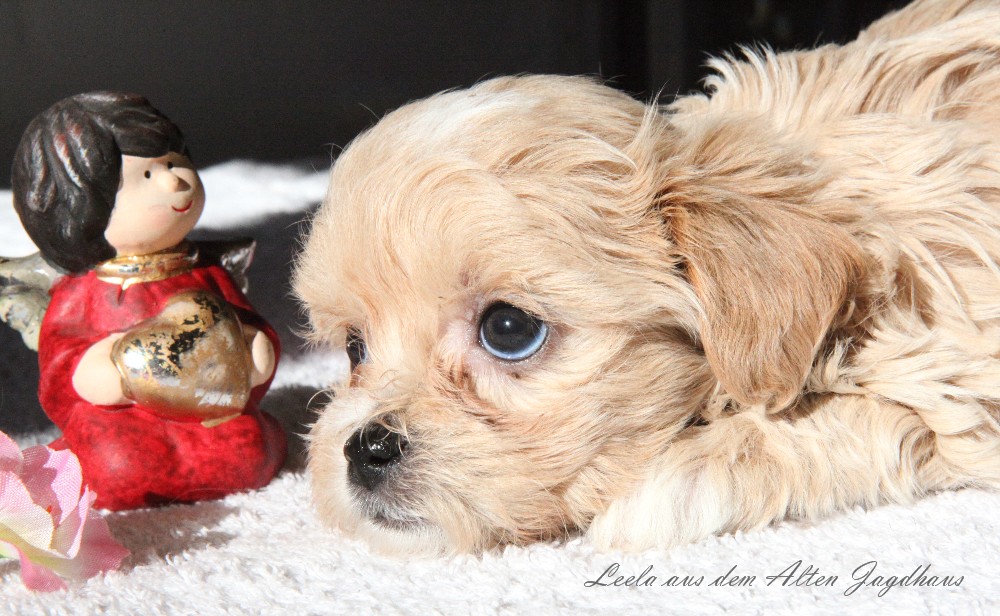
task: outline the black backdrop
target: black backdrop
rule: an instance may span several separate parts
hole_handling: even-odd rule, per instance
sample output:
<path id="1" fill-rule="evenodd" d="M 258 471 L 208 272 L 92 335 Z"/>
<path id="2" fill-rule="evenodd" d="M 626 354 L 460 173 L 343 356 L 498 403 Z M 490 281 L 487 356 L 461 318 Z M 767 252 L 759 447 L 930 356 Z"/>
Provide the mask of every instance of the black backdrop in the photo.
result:
<path id="1" fill-rule="evenodd" d="M 22 130 L 34 115 L 63 96 L 95 89 L 121 89 L 142 93 L 183 128 L 199 166 L 237 157 L 273 161 L 313 158 L 327 163 L 333 145 L 342 146 L 387 110 L 442 89 L 467 85 L 489 75 L 525 72 L 599 74 L 625 90 L 647 98 L 661 89 L 668 95 L 696 88 L 706 53 L 727 50 L 742 42 L 767 41 L 780 49 L 848 39 L 864 24 L 901 2 L 885 0 L 539 0 L 246 1 L 228 0 L 116 1 L 0 0 L 0 185 L 9 187 L 9 162 Z"/>

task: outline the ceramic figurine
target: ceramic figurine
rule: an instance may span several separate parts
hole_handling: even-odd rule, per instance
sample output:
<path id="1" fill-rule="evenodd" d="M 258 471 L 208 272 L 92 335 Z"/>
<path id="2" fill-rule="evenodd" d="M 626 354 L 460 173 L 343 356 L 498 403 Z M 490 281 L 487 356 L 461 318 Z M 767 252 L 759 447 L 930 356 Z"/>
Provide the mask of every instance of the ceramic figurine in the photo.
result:
<path id="1" fill-rule="evenodd" d="M 274 419 L 257 408 L 271 381 L 280 349 L 275 331 L 254 311 L 237 282 L 252 254 L 252 246 L 241 245 L 234 251 L 184 240 L 202 213 L 206 196 L 179 129 L 140 96 L 109 92 L 76 95 L 55 104 L 32 121 L 18 145 L 12 175 L 15 208 L 41 256 L 0 262 L 0 316 L 20 330 L 29 346 L 37 339 L 40 369 L 39 397 L 43 409 L 63 433 L 51 446 L 71 449 L 79 458 L 87 484 L 98 494 L 96 506 L 115 510 L 216 498 L 237 491 L 262 487 L 276 474 L 286 455 L 285 433 Z"/>

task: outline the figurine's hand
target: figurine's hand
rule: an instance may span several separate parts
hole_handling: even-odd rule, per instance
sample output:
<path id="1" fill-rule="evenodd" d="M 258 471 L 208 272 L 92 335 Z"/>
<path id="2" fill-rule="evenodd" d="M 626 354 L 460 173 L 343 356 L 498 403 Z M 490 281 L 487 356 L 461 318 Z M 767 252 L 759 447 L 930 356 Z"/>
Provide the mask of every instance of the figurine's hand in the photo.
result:
<path id="1" fill-rule="evenodd" d="M 84 353 L 72 377 L 73 386 L 79 396 L 94 405 L 118 405 L 130 402 L 124 393 L 122 385 L 122 378 L 111 358 L 112 348 L 116 341 L 122 337 L 125 333 L 114 333 L 94 344 Z"/>
<path id="2" fill-rule="evenodd" d="M 274 372 L 276 363 L 274 346 L 264 332 L 245 325 L 244 331 L 250 347 L 253 367 L 251 386 L 255 387 L 267 381 Z"/>

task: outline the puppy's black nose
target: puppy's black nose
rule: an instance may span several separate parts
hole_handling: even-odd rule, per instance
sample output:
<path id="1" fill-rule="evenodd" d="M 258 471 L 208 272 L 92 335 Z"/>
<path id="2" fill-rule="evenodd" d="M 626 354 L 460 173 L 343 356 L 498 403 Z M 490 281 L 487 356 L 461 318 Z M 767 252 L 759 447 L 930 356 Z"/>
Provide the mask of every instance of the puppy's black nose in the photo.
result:
<path id="1" fill-rule="evenodd" d="M 399 433 L 390 431 L 380 423 L 372 423 L 357 431 L 346 441 L 344 448 L 344 454 L 348 461 L 348 473 L 351 483 L 373 491 L 385 478 L 390 468 L 399 461 L 408 443 Z"/>

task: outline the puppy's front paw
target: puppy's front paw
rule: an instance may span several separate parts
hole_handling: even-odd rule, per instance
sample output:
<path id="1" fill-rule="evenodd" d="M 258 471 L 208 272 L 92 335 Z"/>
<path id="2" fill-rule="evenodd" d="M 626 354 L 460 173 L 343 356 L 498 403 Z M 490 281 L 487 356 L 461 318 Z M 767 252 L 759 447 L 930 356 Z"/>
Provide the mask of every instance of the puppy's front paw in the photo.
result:
<path id="1" fill-rule="evenodd" d="M 726 530 L 732 517 L 732 504 L 728 492 L 715 484 L 711 474 L 703 469 L 686 473 L 676 468 L 653 473 L 633 493 L 613 502 L 605 512 L 595 517 L 587 531 L 587 537 L 598 550 L 639 551 L 656 547 L 661 548 L 693 542 Z"/>

